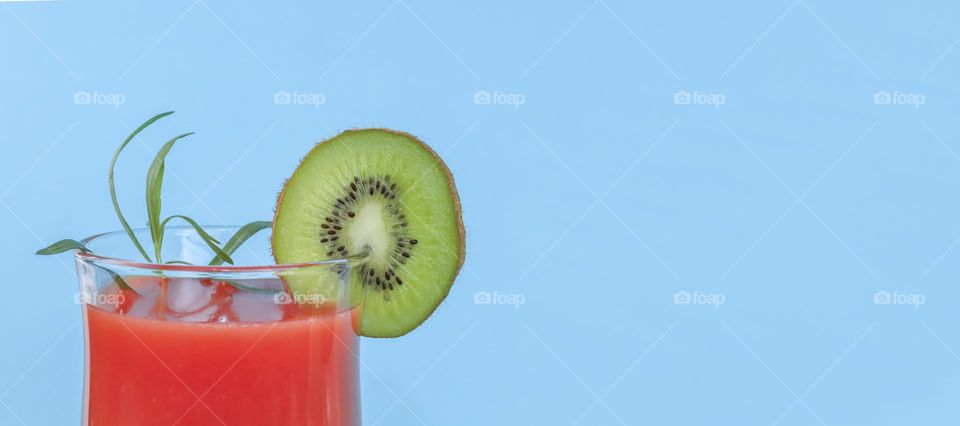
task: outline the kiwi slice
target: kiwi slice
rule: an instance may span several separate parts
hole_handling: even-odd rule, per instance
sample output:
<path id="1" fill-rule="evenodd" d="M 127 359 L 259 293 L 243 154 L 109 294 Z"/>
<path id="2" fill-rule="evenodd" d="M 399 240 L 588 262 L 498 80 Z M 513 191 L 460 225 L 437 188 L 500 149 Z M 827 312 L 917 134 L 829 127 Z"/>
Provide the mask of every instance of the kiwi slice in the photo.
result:
<path id="1" fill-rule="evenodd" d="M 426 320 L 446 296 L 463 263 L 465 248 L 465 238 L 459 198 L 450 171 L 434 151 L 415 137 L 405 133 L 386 129 L 361 129 L 347 131 L 316 145 L 303 160 L 285 185 L 278 199 L 272 237 L 273 252 L 278 263 L 293 263 L 338 258 L 366 252 L 368 256 L 351 271 L 354 291 L 362 292 L 362 307 L 360 315 L 360 334 L 373 337 L 394 337 L 406 334 Z"/>

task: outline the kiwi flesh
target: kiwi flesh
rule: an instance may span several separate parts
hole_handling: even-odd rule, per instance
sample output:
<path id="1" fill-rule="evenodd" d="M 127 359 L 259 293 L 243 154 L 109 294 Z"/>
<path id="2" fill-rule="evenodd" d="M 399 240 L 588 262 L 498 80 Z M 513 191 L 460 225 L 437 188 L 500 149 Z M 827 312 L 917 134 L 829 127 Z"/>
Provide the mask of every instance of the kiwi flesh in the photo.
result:
<path id="1" fill-rule="evenodd" d="M 396 337 L 408 333 L 427 319 L 447 295 L 464 261 L 465 236 L 459 199 L 450 170 L 433 150 L 414 136 L 389 129 L 359 129 L 346 131 L 315 146 L 307 155 L 286 183 L 278 199 L 272 235 L 273 252 L 278 263 L 297 263 L 345 257 L 362 253 L 367 254 L 351 271 L 354 291 L 362 293 L 359 327 L 362 335 L 373 337 Z"/>

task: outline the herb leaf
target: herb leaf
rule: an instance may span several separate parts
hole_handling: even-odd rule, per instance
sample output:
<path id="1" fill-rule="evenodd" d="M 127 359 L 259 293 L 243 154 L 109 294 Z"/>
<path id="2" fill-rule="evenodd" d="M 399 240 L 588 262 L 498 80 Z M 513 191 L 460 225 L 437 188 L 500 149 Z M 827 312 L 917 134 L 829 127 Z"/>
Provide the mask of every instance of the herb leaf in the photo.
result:
<path id="1" fill-rule="evenodd" d="M 148 216 L 148 221 L 154 248 L 155 258 L 158 263 L 161 262 L 161 251 L 163 235 L 163 229 L 160 225 L 161 201 L 161 194 L 165 164 L 165 158 L 175 143 L 179 140 L 193 134 L 193 132 L 189 132 L 175 137 L 167 142 L 157 153 L 151 165 L 148 170 L 146 180 L 146 204 Z"/>
<path id="2" fill-rule="evenodd" d="M 89 252 L 85 245 L 73 239 L 63 239 L 37 251 L 35 255 L 51 255 L 73 250 L 79 250 L 83 252 Z"/>
<path id="3" fill-rule="evenodd" d="M 114 154 L 109 167 L 108 184 L 112 202 L 114 209 L 123 228 L 140 253 L 147 262 L 153 262 L 135 235 L 132 229 L 122 214 L 116 194 L 114 175 L 115 164 L 122 150 L 128 145 L 130 141 L 146 128 L 158 120 L 175 113 L 172 111 L 168 111 L 157 115 L 147 120 L 131 133 L 118 148 Z"/>
<path id="4" fill-rule="evenodd" d="M 89 253 L 90 251 L 85 245 L 78 241 L 71 239 L 65 239 L 54 243 L 47 247 L 36 252 L 37 255 L 51 255 L 60 253 L 71 250 L 78 250 Z M 103 268 L 111 277 L 120 289 L 136 292 L 132 287 L 127 284 L 123 278 L 115 272 L 109 269 Z"/>
<path id="5" fill-rule="evenodd" d="M 176 142 L 195 133 L 192 132 L 181 134 L 166 142 L 156 154 L 147 172 L 146 179 L 146 191 L 145 195 L 149 229 L 154 251 L 154 259 L 149 255 L 122 213 L 116 192 L 115 175 L 115 167 L 121 153 L 138 134 L 157 121 L 174 113 L 172 110 L 153 116 L 131 132 L 115 151 L 109 165 L 108 186 L 113 208 L 126 234 L 147 263 L 161 263 L 163 238 L 167 224 L 174 219 L 180 219 L 188 223 L 215 255 L 208 265 L 214 266 L 234 262 L 230 255 L 256 233 L 273 225 L 270 221 L 254 221 L 240 228 L 221 249 L 219 241 L 208 233 L 192 218 L 182 215 L 172 215 L 161 221 L 162 190 L 165 167 L 165 159 Z M 82 242 L 66 238 L 37 251 L 36 255 L 51 255 L 73 250 L 91 252 Z M 115 272 L 107 270 L 120 289 L 135 291 L 122 277 Z M 250 290 L 251 288 L 239 283 L 227 282 L 239 289 Z M 166 264 L 190 264 L 190 263 L 173 259 Z"/>
<path id="6" fill-rule="evenodd" d="M 113 271 L 108 269 L 105 269 L 112 278 L 116 284 L 119 289 L 131 291 L 136 294 L 138 294 L 120 275 Z"/>
<path id="7" fill-rule="evenodd" d="M 195 221 L 193 219 L 183 215 L 172 215 L 161 222 L 160 227 L 165 228 L 168 222 L 173 219 L 178 218 L 183 220 L 193 227 L 195 231 L 207 245 L 215 253 L 218 258 L 223 258 L 228 264 L 233 264 L 232 258 L 218 246 L 219 241 L 214 238 L 210 235 Z"/>
<path id="8" fill-rule="evenodd" d="M 275 294 L 284 290 L 277 290 L 267 289 L 252 287 L 245 285 L 235 281 L 223 280 L 223 282 L 241 291 L 264 294 Z"/>
<path id="9" fill-rule="evenodd" d="M 240 228 L 227 242 L 223 247 L 223 251 L 231 255 L 238 248 L 251 237 L 263 229 L 269 228 L 272 226 L 272 222 L 268 221 L 256 221 L 247 224 Z M 222 264 L 225 259 L 219 256 L 215 256 L 210 262 L 209 265 L 213 266 Z"/>

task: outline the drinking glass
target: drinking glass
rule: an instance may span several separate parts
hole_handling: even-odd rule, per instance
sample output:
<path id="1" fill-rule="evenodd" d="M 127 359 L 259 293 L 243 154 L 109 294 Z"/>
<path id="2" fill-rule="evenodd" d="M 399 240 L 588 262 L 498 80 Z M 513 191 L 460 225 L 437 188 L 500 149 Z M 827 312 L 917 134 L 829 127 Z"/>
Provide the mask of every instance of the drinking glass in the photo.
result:
<path id="1" fill-rule="evenodd" d="M 83 241 L 91 251 L 75 253 L 80 289 L 77 298 L 83 310 L 85 333 L 85 369 L 83 426 L 173 425 L 360 425 L 357 332 L 359 293 L 350 291 L 351 258 L 298 264 L 270 265 L 269 240 L 265 231 L 252 237 L 232 255 L 235 264 L 213 264 L 215 255 L 193 228 L 168 227 L 164 233 L 161 256 L 167 263 L 145 263 L 125 232 L 112 232 L 90 237 Z M 207 227 L 207 233 L 222 242 L 228 241 L 238 227 Z M 133 230 L 141 242 L 152 242 L 148 228 Z"/>

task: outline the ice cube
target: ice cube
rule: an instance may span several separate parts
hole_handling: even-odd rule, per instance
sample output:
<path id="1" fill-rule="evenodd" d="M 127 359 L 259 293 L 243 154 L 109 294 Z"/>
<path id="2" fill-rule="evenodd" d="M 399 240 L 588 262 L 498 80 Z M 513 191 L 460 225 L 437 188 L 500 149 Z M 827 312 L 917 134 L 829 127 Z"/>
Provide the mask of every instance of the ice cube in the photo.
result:
<path id="1" fill-rule="evenodd" d="M 169 280 L 167 292 L 166 304 L 169 310 L 175 313 L 180 313 L 185 314 L 200 310 L 211 303 L 212 297 L 215 291 L 215 286 L 205 286 L 196 279 L 180 279 L 174 278 Z"/>

